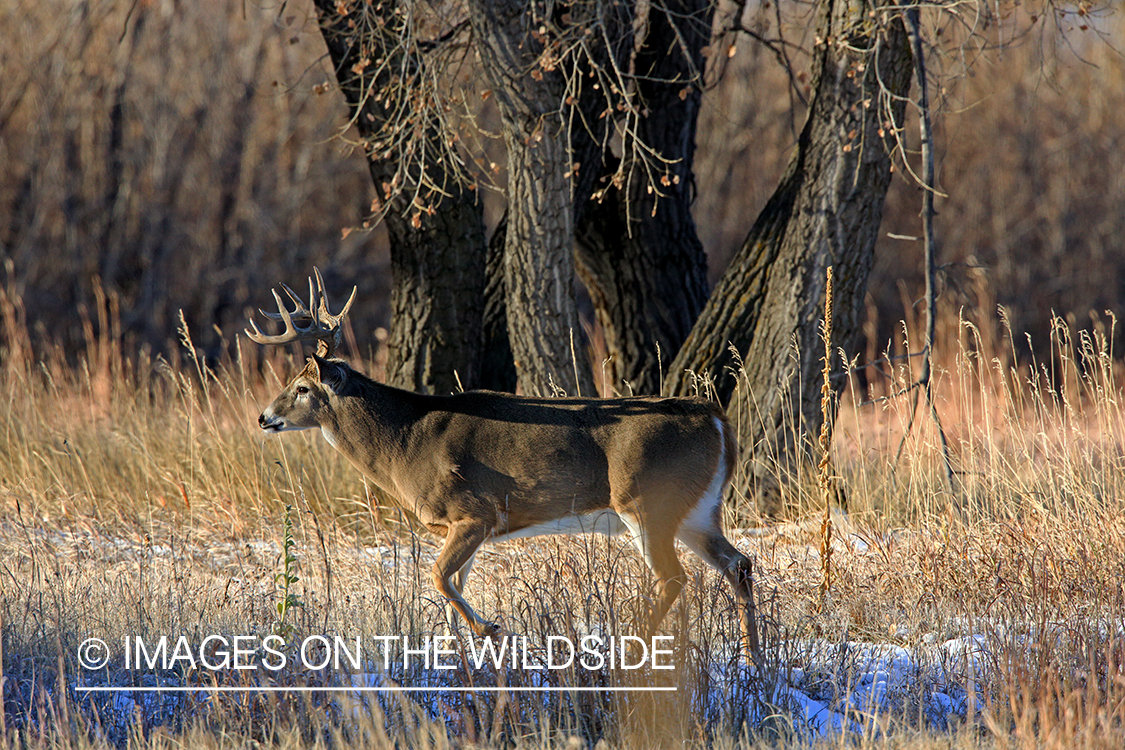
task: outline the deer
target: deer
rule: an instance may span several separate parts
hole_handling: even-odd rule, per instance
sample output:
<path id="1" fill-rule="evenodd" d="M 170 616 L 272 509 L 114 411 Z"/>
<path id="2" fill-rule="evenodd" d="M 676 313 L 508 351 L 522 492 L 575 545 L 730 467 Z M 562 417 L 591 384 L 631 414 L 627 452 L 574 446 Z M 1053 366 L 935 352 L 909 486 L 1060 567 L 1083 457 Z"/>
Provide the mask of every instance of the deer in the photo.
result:
<path id="1" fill-rule="evenodd" d="M 627 534 L 658 583 L 644 633 L 651 637 L 680 594 L 686 577 L 675 547 L 676 539 L 728 580 L 739 609 L 742 653 L 761 664 L 751 563 L 727 538 L 721 528 L 722 501 L 738 455 L 734 433 L 721 407 L 702 399 L 686 397 L 542 398 L 474 390 L 445 395 L 420 394 L 377 383 L 333 356 L 342 339 L 341 324 L 356 297 L 356 287 L 338 315 L 331 313 L 320 270 L 314 268 L 307 306 L 286 284 L 281 284 L 294 307 L 290 310 L 274 288 L 277 314 L 259 310 L 266 318 L 283 323 L 282 333 L 265 335 L 251 317 L 247 337 L 264 346 L 316 340 L 317 351 L 257 420 L 264 433 L 315 429 L 360 472 L 443 542 L 432 570 L 433 585 L 479 638 L 500 633 L 500 627 L 476 614 L 461 592 L 482 544 L 555 533 Z"/>

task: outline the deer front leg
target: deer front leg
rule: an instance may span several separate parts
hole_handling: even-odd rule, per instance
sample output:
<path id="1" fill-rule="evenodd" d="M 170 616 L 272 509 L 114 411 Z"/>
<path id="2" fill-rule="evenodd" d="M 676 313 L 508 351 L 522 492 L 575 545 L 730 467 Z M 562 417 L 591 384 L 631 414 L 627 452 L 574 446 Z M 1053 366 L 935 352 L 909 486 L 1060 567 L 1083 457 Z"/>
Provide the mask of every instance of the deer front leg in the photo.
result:
<path id="1" fill-rule="evenodd" d="M 499 630 L 498 626 L 479 617 L 462 596 L 460 588 L 463 583 L 462 569 L 467 573 L 467 567 L 478 549 L 492 531 L 489 525 L 477 520 L 466 519 L 449 524 L 445 542 L 433 569 L 433 579 L 436 588 L 466 621 L 478 636 L 493 635 Z"/>
<path id="2" fill-rule="evenodd" d="M 474 553 L 463 566 L 450 577 L 450 581 L 452 585 L 458 593 L 463 595 L 465 583 L 473 565 L 475 558 Z M 446 617 L 448 626 L 451 632 L 454 630 L 458 617 L 451 600 L 447 600 L 446 607 Z"/>

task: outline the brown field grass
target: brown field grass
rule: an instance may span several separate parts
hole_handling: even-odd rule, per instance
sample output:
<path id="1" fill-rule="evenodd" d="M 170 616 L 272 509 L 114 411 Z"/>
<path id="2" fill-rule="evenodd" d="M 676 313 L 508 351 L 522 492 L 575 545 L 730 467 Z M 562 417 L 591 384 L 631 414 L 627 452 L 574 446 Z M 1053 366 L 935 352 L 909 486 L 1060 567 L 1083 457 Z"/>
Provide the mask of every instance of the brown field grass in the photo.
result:
<path id="1" fill-rule="evenodd" d="M 785 518 L 766 521 L 750 507 L 730 508 L 735 544 L 755 557 L 769 664 L 758 679 L 732 664 L 737 619 L 727 587 L 692 558 L 691 582 L 664 630 L 673 637 L 676 669 L 668 675 L 564 671 L 547 678 L 569 686 L 669 685 L 675 693 L 409 694 L 372 700 L 286 694 L 88 696 L 73 685 L 239 684 L 240 674 L 125 669 L 119 654 L 100 672 L 87 672 L 77 663 L 77 645 L 92 634 L 118 644 L 124 636 L 266 634 L 274 627 L 286 506 L 292 506 L 297 606 L 287 614 L 294 637 L 445 634 L 444 606 L 428 581 L 437 545 L 375 499 L 371 488 L 316 434 L 264 438 L 254 418 L 296 364 L 283 358 L 264 364 L 236 358 L 209 370 L 189 353 L 184 367 L 123 354 L 117 342 L 91 339 L 81 367 L 34 356 L 28 339 L 4 343 L 30 355 L 4 363 L 0 474 L 0 607 L 4 696 L 3 743 L 15 747 L 193 746 L 562 747 L 803 746 L 822 743 L 868 747 L 1119 747 L 1125 736 L 1125 530 L 1120 367 L 1096 337 L 1067 340 L 1068 328 L 1057 327 L 1058 350 L 1035 367 L 1002 368 L 999 354 L 981 350 L 976 326 L 949 320 L 938 394 L 957 475 L 950 493 L 932 423 L 920 417 L 909 431 L 908 397 L 865 403 L 873 394 L 853 393 L 842 407 L 835 438 L 834 462 L 847 493 L 848 513 L 836 513 L 832 588 L 820 600 L 819 497 L 812 477 L 791 481 Z M 515 541 L 482 551 L 466 592 L 477 607 L 539 645 L 550 635 L 629 632 L 652 592 L 650 578 L 635 553 L 619 541 L 600 538 Z M 921 707 L 932 689 L 921 681 L 901 684 L 891 703 L 855 716 L 862 731 L 813 741 L 769 689 L 795 680 L 826 700 L 848 687 L 864 644 L 911 649 L 920 674 L 936 670 L 975 685 L 967 715 L 941 724 L 925 716 Z M 449 674 L 398 669 L 381 678 L 404 684 L 538 685 L 529 671 L 461 667 Z M 374 678 L 326 671 L 272 675 L 267 684 L 338 686 Z M 934 645 L 968 638 L 979 650 L 973 671 Z M 904 364 L 881 389 L 891 394 L 910 379 Z"/>

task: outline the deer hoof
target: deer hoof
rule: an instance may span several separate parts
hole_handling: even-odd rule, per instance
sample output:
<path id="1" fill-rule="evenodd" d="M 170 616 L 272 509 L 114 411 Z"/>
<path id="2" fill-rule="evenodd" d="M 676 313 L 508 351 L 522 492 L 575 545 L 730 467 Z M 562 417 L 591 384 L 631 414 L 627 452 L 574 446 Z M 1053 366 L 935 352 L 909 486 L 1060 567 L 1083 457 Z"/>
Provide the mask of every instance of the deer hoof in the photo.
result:
<path id="1" fill-rule="evenodd" d="M 498 623 L 483 622 L 475 629 L 479 637 L 488 637 L 500 634 L 502 630 Z"/>

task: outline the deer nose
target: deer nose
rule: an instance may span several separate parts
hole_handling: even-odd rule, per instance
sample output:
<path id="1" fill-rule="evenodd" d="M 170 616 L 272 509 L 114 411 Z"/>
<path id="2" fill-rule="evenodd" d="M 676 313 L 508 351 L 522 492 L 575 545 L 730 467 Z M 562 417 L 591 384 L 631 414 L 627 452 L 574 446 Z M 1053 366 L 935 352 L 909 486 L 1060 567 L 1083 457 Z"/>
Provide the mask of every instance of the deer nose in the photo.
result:
<path id="1" fill-rule="evenodd" d="M 259 416 L 258 423 L 262 430 L 268 432 L 280 432 L 284 427 L 285 421 L 279 418 L 268 409 Z"/>

